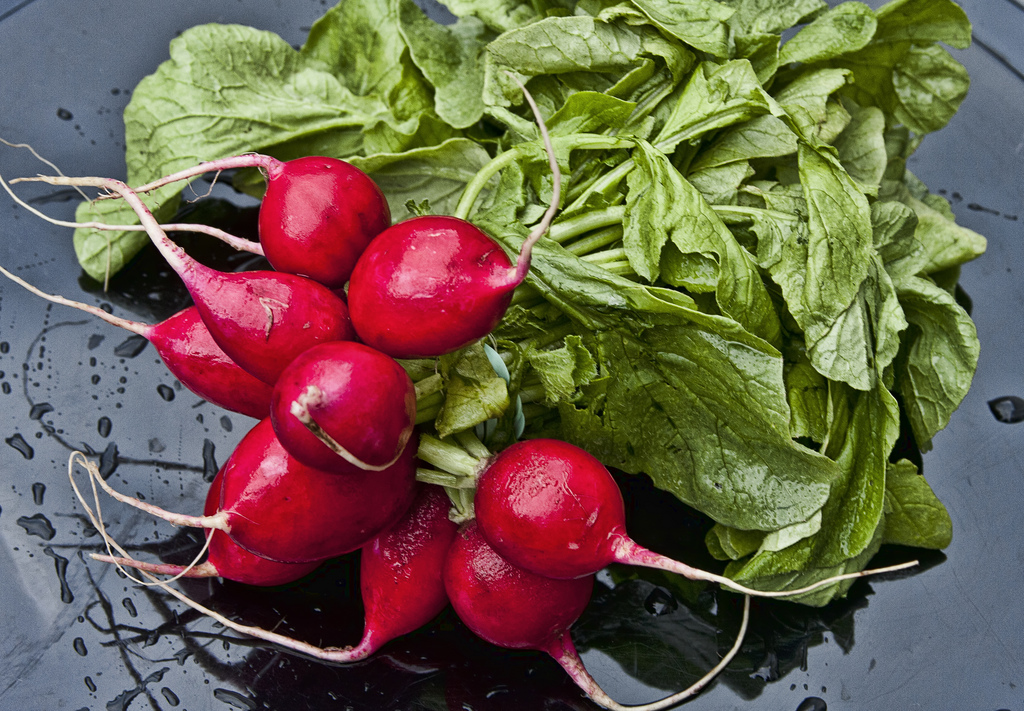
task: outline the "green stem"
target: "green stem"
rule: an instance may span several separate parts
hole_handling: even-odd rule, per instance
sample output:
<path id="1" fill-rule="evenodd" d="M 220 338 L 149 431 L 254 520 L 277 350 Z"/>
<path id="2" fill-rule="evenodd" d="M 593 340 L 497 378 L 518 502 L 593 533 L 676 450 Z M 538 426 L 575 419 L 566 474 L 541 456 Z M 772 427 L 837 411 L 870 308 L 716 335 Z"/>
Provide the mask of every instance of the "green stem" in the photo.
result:
<path id="1" fill-rule="evenodd" d="M 428 434 L 420 434 L 417 456 L 420 460 L 432 465 L 445 472 L 464 477 L 475 478 L 480 467 L 481 460 L 471 455 L 460 447 Z"/>
<path id="2" fill-rule="evenodd" d="M 744 219 L 766 216 L 787 221 L 799 221 L 799 218 L 795 215 L 768 209 L 730 205 L 711 205 L 712 209 L 720 216 L 724 217 L 729 216 Z"/>
<path id="3" fill-rule="evenodd" d="M 494 158 L 480 170 L 465 187 L 453 216 L 463 219 L 468 219 L 477 198 L 492 177 L 513 162 L 537 150 L 540 145 L 539 141 L 520 143 Z M 552 143 L 558 152 L 577 149 L 602 150 L 633 146 L 633 140 L 593 134 L 576 134 L 576 135 L 552 137 Z"/>
<path id="4" fill-rule="evenodd" d="M 549 239 L 561 244 L 579 236 L 598 229 L 621 225 L 625 212 L 625 206 L 618 205 L 598 210 L 587 211 L 552 225 L 549 231 Z"/>
<path id="5" fill-rule="evenodd" d="M 436 485 L 454 489 L 463 489 L 475 487 L 475 480 L 471 477 L 463 477 L 433 469 L 421 467 L 416 467 L 416 480 L 424 483 Z"/>
<path id="6" fill-rule="evenodd" d="M 565 246 L 567 251 L 577 256 L 581 256 L 602 248 L 609 246 L 621 240 L 623 236 L 623 229 L 621 224 L 607 227 Z"/>
<path id="7" fill-rule="evenodd" d="M 594 264 L 601 265 L 612 263 L 626 259 L 626 254 L 625 249 L 620 247 L 583 255 L 581 259 Z"/>

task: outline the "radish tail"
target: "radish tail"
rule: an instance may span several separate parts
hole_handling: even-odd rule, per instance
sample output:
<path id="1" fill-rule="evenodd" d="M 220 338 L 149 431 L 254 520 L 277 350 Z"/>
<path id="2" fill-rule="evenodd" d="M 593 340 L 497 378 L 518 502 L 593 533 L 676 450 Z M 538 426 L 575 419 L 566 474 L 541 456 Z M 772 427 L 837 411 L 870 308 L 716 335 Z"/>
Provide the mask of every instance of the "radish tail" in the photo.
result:
<path id="1" fill-rule="evenodd" d="M 255 153 L 239 155 L 211 161 L 202 162 L 192 167 L 168 175 L 136 188 L 136 192 L 142 193 L 151 191 L 168 184 L 182 180 L 196 177 L 208 172 L 214 172 L 218 173 L 224 170 L 252 167 L 259 168 L 271 177 L 281 171 L 282 162 L 270 156 Z"/>
<path id="2" fill-rule="evenodd" d="M 565 632 L 547 651 L 566 671 L 576 684 L 596 703 L 612 711 L 657 711 L 671 707 L 696 695 L 702 690 L 727 666 L 740 650 L 748 626 L 750 609 L 750 597 L 745 595 L 742 620 L 737 636 L 732 646 L 719 662 L 699 680 L 686 689 L 654 702 L 638 705 L 623 705 L 615 701 L 604 692 L 585 668 L 572 642 L 569 631 Z"/>
<path id="3" fill-rule="evenodd" d="M 804 594 L 841 581 L 907 569 L 918 565 L 919 561 L 915 560 L 899 564 L 833 576 L 803 587 L 789 590 L 765 591 L 749 588 L 726 577 L 695 568 L 644 548 L 627 537 L 623 536 L 618 538 L 612 546 L 615 562 L 663 570 L 676 573 L 689 579 L 716 583 L 731 590 L 756 597 L 773 598 L 791 597 Z"/>
<path id="4" fill-rule="evenodd" d="M 190 578 L 198 578 L 219 577 L 217 571 L 207 562 L 193 566 L 190 570 L 185 566 L 170 564 L 158 564 L 145 562 L 126 557 L 98 554 L 94 553 L 89 556 L 94 560 L 114 564 L 120 568 L 124 566 L 151 573 L 163 575 L 171 575 Z M 148 585 L 153 583 L 145 583 L 141 581 L 135 581 Z"/>

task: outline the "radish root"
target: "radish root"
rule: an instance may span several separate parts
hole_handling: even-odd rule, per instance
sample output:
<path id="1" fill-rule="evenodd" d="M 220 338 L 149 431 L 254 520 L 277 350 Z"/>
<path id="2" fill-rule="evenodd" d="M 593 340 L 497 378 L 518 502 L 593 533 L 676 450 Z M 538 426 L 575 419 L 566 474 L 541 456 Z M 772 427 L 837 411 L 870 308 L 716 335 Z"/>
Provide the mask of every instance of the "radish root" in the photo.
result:
<path id="1" fill-rule="evenodd" d="M 199 562 L 208 550 L 214 530 L 207 530 L 204 544 L 193 560 L 168 581 L 148 582 L 135 577 L 126 569 L 124 564 L 139 570 L 152 565 L 134 560 L 108 533 L 103 521 L 97 482 L 109 493 L 113 490 L 107 486 L 95 464 L 87 459 L 83 452 L 75 451 L 70 455 L 68 463 L 68 473 L 72 488 L 94 527 L 103 539 L 108 555 L 99 557 L 92 553 L 93 558 L 112 562 L 126 577 L 143 586 L 163 585 L 180 579 L 199 566 Z M 78 487 L 75 477 L 76 464 L 82 466 L 89 474 L 95 508 L 95 513 Z M 123 555 L 114 557 L 114 550 Z"/>

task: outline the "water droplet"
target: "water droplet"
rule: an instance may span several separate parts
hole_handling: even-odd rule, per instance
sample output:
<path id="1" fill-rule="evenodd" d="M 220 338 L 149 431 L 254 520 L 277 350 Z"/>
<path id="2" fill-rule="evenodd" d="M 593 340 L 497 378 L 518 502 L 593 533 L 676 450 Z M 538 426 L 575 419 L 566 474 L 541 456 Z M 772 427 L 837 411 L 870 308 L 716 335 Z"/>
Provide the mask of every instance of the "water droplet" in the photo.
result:
<path id="1" fill-rule="evenodd" d="M 164 451 L 166 447 L 158 438 L 154 438 L 149 440 L 148 445 L 149 452 L 154 453 L 160 453 Z"/>
<path id="2" fill-rule="evenodd" d="M 660 587 L 656 587 L 647 597 L 644 602 L 645 609 L 651 614 L 657 616 L 671 613 L 678 609 L 678 603 L 672 594 Z"/>
<path id="3" fill-rule="evenodd" d="M 157 391 L 161 398 L 168 402 L 173 401 L 175 396 L 174 390 L 169 386 L 165 384 L 161 384 L 157 386 Z"/>
<path id="4" fill-rule="evenodd" d="M 127 597 L 122 600 L 122 604 L 130 616 L 133 618 L 137 617 L 138 614 L 137 609 L 132 599 Z"/>
<path id="5" fill-rule="evenodd" d="M 167 687 L 163 687 L 161 690 L 161 694 L 170 706 L 175 707 L 179 705 L 180 701 L 179 697 L 170 689 Z"/>
<path id="6" fill-rule="evenodd" d="M 68 584 L 67 579 L 67 572 L 68 560 L 54 551 L 51 547 L 47 546 L 43 552 L 48 556 L 54 559 L 56 571 L 60 585 L 60 600 L 66 604 L 70 604 L 74 601 L 74 597 Z"/>
<path id="7" fill-rule="evenodd" d="M 105 438 L 109 436 L 112 428 L 112 423 L 109 417 L 103 416 L 97 421 L 97 430 L 100 436 Z"/>
<path id="8" fill-rule="evenodd" d="M 1009 424 L 1017 423 L 1024 420 L 1024 399 L 1016 396 L 1006 396 L 988 401 L 988 405 L 992 413 L 998 421 Z"/>
<path id="9" fill-rule="evenodd" d="M 204 480 L 208 482 L 212 482 L 219 468 L 215 459 L 215 445 L 210 439 L 204 439 L 203 448 L 202 452 L 204 465 Z"/>
<path id="10" fill-rule="evenodd" d="M 105 336 L 100 334 L 94 334 L 89 337 L 87 342 L 87 346 L 88 350 L 93 350 L 99 346 L 105 339 Z"/>
<path id="11" fill-rule="evenodd" d="M 110 442 L 101 455 L 98 467 L 100 474 L 104 480 L 108 479 L 115 471 L 119 462 L 118 455 L 118 449 L 115 442 Z"/>
<path id="12" fill-rule="evenodd" d="M 827 705 L 825 701 L 818 697 L 809 697 L 804 699 L 797 708 L 797 711 L 827 711 Z"/>
<path id="13" fill-rule="evenodd" d="M 11 385 L 7 382 L 3 382 L 5 383 L 0 384 L 0 390 L 5 394 L 10 394 L 12 390 Z"/>
<path id="14" fill-rule="evenodd" d="M 69 121 L 73 119 L 73 114 L 68 110 L 61 107 L 57 109 L 56 114 L 58 118 L 64 121 Z"/>
<path id="15" fill-rule="evenodd" d="M 84 680 L 85 685 L 90 692 L 94 693 L 97 691 L 97 687 L 91 678 L 87 676 Z"/>
<path id="16" fill-rule="evenodd" d="M 237 692 L 221 688 L 216 688 L 213 693 L 214 697 L 221 701 L 226 703 L 235 708 L 245 711 L 252 711 L 257 708 L 254 701 Z"/>
<path id="17" fill-rule="evenodd" d="M 17 524 L 23 528 L 28 535 L 36 536 L 48 541 L 53 539 L 56 532 L 50 521 L 42 514 L 36 514 L 30 517 L 28 516 L 23 516 L 17 519 Z"/>
<path id="18" fill-rule="evenodd" d="M 17 433 L 12 436 L 4 440 L 10 446 L 20 452 L 25 459 L 29 460 L 34 457 L 34 450 L 24 439 L 20 433 Z"/>
<path id="19" fill-rule="evenodd" d="M 44 483 L 37 482 L 32 485 L 32 490 L 33 500 L 36 506 L 42 506 L 44 502 L 44 498 L 46 487 Z"/>
<path id="20" fill-rule="evenodd" d="M 39 421 L 46 414 L 54 410 L 53 406 L 48 403 L 37 403 L 32 406 L 29 414 L 29 418 L 34 421 Z"/>
<path id="21" fill-rule="evenodd" d="M 84 641 L 82 637 L 76 637 L 73 641 L 73 647 L 76 653 L 83 657 L 87 656 L 88 652 L 87 648 Z"/>
<path id="22" fill-rule="evenodd" d="M 222 428 L 227 432 L 231 432 L 233 428 L 233 424 L 231 420 L 227 415 L 223 415 L 220 419 L 220 424 Z"/>
<path id="23" fill-rule="evenodd" d="M 115 347 L 114 354 L 119 357 L 126 358 L 133 358 L 140 354 L 145 348 L 148 342 L 145 338 L 139 335 L 132 335 L 127 338 L 121 343 Z"/>
<path id="24" fill-rule="evenodd" d="M 90 379 L 91 383 L 94 385 L 98 384 L 101 380 L 101 376 L 97 375 L 98 374 L 93 374 Z"/>
<path id="25" fill-rule="evenodd" d="M 4 341 L 0 343 L 0 354 L 7 354 L 10 350 L 10 346 L 8 342 Z"/>

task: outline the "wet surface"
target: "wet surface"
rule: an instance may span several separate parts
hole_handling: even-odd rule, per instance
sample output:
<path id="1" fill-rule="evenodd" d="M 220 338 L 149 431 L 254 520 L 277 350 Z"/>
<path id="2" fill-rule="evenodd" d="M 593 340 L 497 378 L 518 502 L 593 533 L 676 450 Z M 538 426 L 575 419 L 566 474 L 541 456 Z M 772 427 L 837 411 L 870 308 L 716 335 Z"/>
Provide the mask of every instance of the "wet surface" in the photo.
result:
<path id="1" fill-rule="evenodd" d="M 367 661 L 346 668 L 322 664 L 234 635 L 158 590 L 139 587 L 86 555 L 101 550 L 100 540 L 70 490 L 66 462 L 75 449 L 98 457 L 102 474 L 118 489 L 174 510 L 198 513 L 209 480 L 253 421 L 217 409 L 180 388 L 145 342 L 4 283 L 0 285 L 0 434 L 7 445 L 0 450 L 0 708 L 139 709 L 312 709 L 472 711 L 593 709 L 551 660 L 539 654 L 502 652 L 474 638 L 448 613 Z M 961 303 L 971 303 L 982 344 L 982 359 L 971 393 L 922 461 L 929 480 L 954 517 L 954 542 L 945 552 L 926 555 L 916 571 L 855 584 L 848 598 L 821 609 L 757 602 L 747 642 L 732 665 L 689 709 L 863 710 L 929 708 L 1024 709 L 1024 545 L 1021 428 L 1024 366 L 1024 167 L 1024 56 L 1018 39 L 1024 11 L 1008 0 L 964 3 L 975 24 L 976 46 L 955 53 L 972 74 L 972 91 L 954 123 L 926 140 L 910 168 L 935 191 L 949 198 L 961 223 L 989 237 L 989 253 L 963 269 Z M 86 8 L 50 0 L 0 4 L 0 56 L 8 108 L 0 119 L 0 137 L 32 144 L 68 174 L 124 176 L 121 112 L 138 80 L 165 58 L 169 39 L 186 27 L 206 21 L 241 22 L 280 32 L 296 45 L 327 6 L 320 1 L 110 2 Z M 601 573 L 591 606 L 573 632 L 588 667 L 612 696 L 627 704 L 647 702 L 696 680 L 730 644 L 739 621 L 738 600 L 703 586 L 615 569 Z M 148 252 L 108 290 L 80 274 L 70 243 L 70 231 L 43 224 L 0 198 L 0 263 L 42 288 L 152 324 L 186 305 L 185 292 L 155 254 Z M 355 643 L 363 630 L 354 556 L 327 564 L 299 583 L 267 591 L 215 580 L 181 581 L 178 589 L 227 616 L 320 644 Z M 629 524 L 638 541 L 706 567 L 701 540 L 706 523 L 635 479 L 625 492 L 635 512 Z M 201 545 L 200 538 L 105 500 L 104 519 L 131 553 L 180 565 L 189 562 Z M 35 187 L 25 193 L 51 215 L 71 219 L 76 197 Z M 7 177 L 38 173 L 41 167 L 27 152 L 0 147 L 0 171 Z M 240 268 L 252 259 L 211 249 L 194 238 L 182 244 L 222 268 Z M 902 561 L 917 551 L 884 550 L 874 563 Z M 235 232 L 252 223 L 252 212 L 236 211 Z"/>

